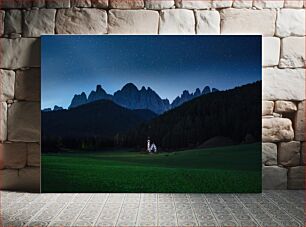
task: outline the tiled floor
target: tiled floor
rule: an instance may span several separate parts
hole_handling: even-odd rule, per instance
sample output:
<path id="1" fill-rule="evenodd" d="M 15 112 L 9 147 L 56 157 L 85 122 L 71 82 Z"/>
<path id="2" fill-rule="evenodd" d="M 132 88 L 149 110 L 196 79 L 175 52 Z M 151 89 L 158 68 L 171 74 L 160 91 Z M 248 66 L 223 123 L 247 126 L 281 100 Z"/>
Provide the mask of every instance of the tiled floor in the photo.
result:
<path id="1" fill-rule="evenodd" d="M 112 226 L 157 226 L 236 226 L 304 226 L 304 191 L 266 191 L 261 194 L 34 194 L 7 192 L 1 192 L 1 207 L 4 226 Z"/>

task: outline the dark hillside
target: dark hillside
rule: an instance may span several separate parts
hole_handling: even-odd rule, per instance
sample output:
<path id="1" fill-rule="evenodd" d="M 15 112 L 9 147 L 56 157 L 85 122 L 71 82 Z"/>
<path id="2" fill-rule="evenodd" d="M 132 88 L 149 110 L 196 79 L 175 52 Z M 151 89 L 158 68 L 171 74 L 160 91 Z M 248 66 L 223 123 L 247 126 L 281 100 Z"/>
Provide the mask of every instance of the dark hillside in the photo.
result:
<path id="1" fill-rule="evenodd" d="M 156 114 L 149 110 L 130 110 L 122 107 L 109 100 L 101 100 L 67 110 L 47 112 L 42 112 L 42 131 L 43 141 L 47 143 L 56 140 L 59 147 L 60 146 L 59 141 L 64 147 L 66 146 L 70 147 L 70 144 L 75 143 L 75 146 L 80 143 L 84 144 L 89 143 L 95 143 L 96 145 L 105 143 L 111 145 L 116 134 L 125 132 L 130 129 L 135 127 L 144 122 L 146 122 L 157 116 Z M 85 139 L 88 142 L 84 142 Z"/>
<path id="2" fill-rule="evenodd" d="M 207 140 L 219 136 L 226 137 L 237 143 L 245 142 L 246 136 L 247 140 L 253 142 L 261 140 L 261 98 L 262 92 L 261 85 L 261 81 L 228 90 L 216 92 L 201 96 L 178 107 L 169 111 L 147 123 L 142 125 L 136 129 L 128 132 L 127 134 L 122 136 L 126 146 L 143 146 L 144 142 L 149 137 L 160 147 L 164 149 L 174 149 L 192 147 L 197 147 Z"/>

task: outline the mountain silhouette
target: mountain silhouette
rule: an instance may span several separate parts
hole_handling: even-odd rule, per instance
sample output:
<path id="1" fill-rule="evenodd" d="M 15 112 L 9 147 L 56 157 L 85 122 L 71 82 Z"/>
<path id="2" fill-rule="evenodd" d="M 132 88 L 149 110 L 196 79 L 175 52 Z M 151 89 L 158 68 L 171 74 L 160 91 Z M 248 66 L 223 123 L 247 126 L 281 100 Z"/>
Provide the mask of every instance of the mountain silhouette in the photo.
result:
<path id="1" fill-rule="evenodd" d="M 201 147 L 212 141 L 220 141 L 215 138 L 226 138 L 236 144 L 251 141 L 246 138 L 252 138 L 252 141 L 260 141 L 261 137 L 261 80 L 254 83 L 219 92 L 211 92 L 205 95 L 197 90 L 191 94 L 186 91 L 179 97 L 184 103 L 179 106 L 159 115 L 148 109 L 129 109 L 117 104 L 113 101 L 104 99 L 92 102 L 65 110 L 42 112 L 42 141 L 44 151 L 50 151 L 66 149 L 95 149 L 116 147 L 129 148 L 143 148 L 148 137 L 152 138 L 156 144 L 163 149 L 169 150 Z M 139 92 L 153 92 L 151 88 L 138 90 L 132 84 L 128 84 L 112 97 L 120 97 L 123 104 L 131 106 L 130 99 L 135 100 L 139 97 Z M 193 96 L 199 96 L 189 101 L 184 101 Z M 126 100 L 125 94 L 130 95 Z"/>
<path id="2" fill-rule="evenodd" d="M 216 92 L 211 92 L 207 95 L 203 95 L 186 102 L 180 106 L 169 111 L 134 129 L 123 135 L 121 142 L 123 146 L 134 147 L 141 147 L 148 136 L 161 147 L 167 149 L 181 149 L 190 147 L 193 148 L 198 147 L 206 141 L 218 137 L 224 137 L 237 143 L 243 143 L 248 141 L 248 138 L 252 138 L 252 141 L 261 141 L 261 81 L 245 85 L 224 91 Z M 181 97 L 183 100 L 191 94 L 185 91 Z"/>
<path id="3" fill-rule="evenodd" d="M 201 95 L 204 95 L 218 90 L 214 88 L 212 90 L 207 86 L 201 91 L 198 87 L 194 93 L 190 93 L 187 90 L 183 91 L 182 95 L 176 97 L 174 101 L 170 104 L 169 99 L 163 99 L 152 89 L 150 87 L 146 88 L 143 86 L 140 90 L 132 83 L 128 83 L 122 87 L 122 89 L 115 92 L 114 95 L 109 94 L 103 89 L 101 85 L 96 85 L 96 90 L 91 92 L 87 98 L 85 92 L 74 96 L 69 107 L 69 109 L 100 100 L 110 100 L 119 105 L 126 108 L 131 109 L 147 109 L 152 111 L 157 114 L 161 114 L 169 110 L 177 107 L 188 101 L 189 101 Z"/>
<path id="4" fill-rule="evenodd" d="M 69 107 L 69 109 L 72 108 L 82 105 L 86 104 L 87 102 L 87 97 L 85 93 L 86 92 L 82 92 L 80 95 L 76 95 L 78 94 L 74 95 L 74 96 Z"/>
<path id="5" fill-rule="evenodd" d="M 120 90 L 114 93 L 113 99 L 115 103 L 116 103 L 130 109 L 149 109 L 153 111 L 158 114 L 160 114 L 170 109 L 170 105 L 169 100 L 165 99 L 161 99 L 159 95 L 149 87 L 147 90 L 144 86 L 140 91 L 133 83 L 128 83 Z"/>
<path id="6" fill-rule="evenodd" d="M 91 91 L 90 95 L 88 97 L 87 103 L 93 102 L 104 99 L 108 100 L 112 100 L 112 96 L 106 93 L 106 92 L 102 87 L 101 85 L 97 85 L 96 90 L 97 91 Z"/>
<path id="7" fill-rule="evenodd" d="M 189 93 L 189 91 L 185 90 L 183 92 L 181 96 L 177 96 L 174 101 L 173 101 L 171 105 L 171 109 L 175 108 L 183 104 L 184 103 L 189 101 L 202 95 L 204 95 L 209 94 L 209 93 L 218 91 L 218 89 L 214 88 L 213 88 L 211 92 L 211 90 L 209 86 L 207 86 L 203 89 L 202 93 L 198 87 L 194 93 Z"/>
<path id="8" fill-rule="evenodd" d="M 122 107 L 109 100 L 101 100 L 86 104 L 67 110 L 61 110 L 49 112 L 42 112 L 42 138 L 47 145 L 49 141 L 55 138 L 61 142 L 71 140 L 77 143 L 85 138 L 93 139 L 99 141 L 107 141 L 112 143 L 114 136 L 118 133 L 122 133 L 141 124 L 148 121 L 157 116 L 156 114 L 151 111 L 146 109 L 132 110 Z"/>

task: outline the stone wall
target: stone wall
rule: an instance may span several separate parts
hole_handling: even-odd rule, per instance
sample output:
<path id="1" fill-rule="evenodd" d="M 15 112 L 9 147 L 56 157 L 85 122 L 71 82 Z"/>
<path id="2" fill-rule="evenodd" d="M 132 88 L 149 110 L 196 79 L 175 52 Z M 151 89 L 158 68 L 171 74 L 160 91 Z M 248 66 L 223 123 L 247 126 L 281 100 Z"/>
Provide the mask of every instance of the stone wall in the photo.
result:
<path id="1" fill-rule="evenodd" d="M 305 145 L 304 129 L 305 81 L 305 2 L 297 0 L 173 0 L 0 0 L 0 46 L 2 55 L 0 63 L 0 142 L 1 163 L 0 164 L 1 188 L 14 190 L 39 191 L 40 171 L 40 47 L 39 36 L 43 34 L 263 34 L 263 187 L 271 189 L 300 189 L 304 187 L 304 168 L 305 162 L 303 153 Z"/>

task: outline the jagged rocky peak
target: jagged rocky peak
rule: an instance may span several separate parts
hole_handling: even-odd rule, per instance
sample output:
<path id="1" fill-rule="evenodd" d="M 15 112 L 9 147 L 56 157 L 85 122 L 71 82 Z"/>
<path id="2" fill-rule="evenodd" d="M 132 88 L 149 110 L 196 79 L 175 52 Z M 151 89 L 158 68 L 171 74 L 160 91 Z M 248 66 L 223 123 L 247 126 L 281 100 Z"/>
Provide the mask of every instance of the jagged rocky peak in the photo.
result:
<path id="1" fill-rule="evenodd" d="M 82 92 L 80 95 L 81 98 L 87 99 L 87 96 L 85 92 Z"/>
<path id="2" fill-rule="evenodd" d="M 86 92 L 82 92 L 80 95 L 76 95 L 78 94 L 74 95 L 74 96 L 69 107 L 69 109 L 72 108 L 82 105 L 86 104 L 87 102 L 87 97 L 85 93 Z"/>
<path id="3" fill-rule="evenodd" d="M 56 111 L 63 110 L 63 107 L 62 107 L 55 105 L 53 109 L 53 111 Z"/>
<path id="4" fill-rule="evenodd" d="M 154 112 L 159 114 L 164 112 L 170 108 L 170 105 L 168 100 L 164 100 L 160 98 L 160 97 L 154 90 L 149 87 L 147 89 L 143 86 L 140 90 L 132 83 L 128 83 L 120 90 L 114 93 L 113 100 L 116 103 L 124 107 L 131 109 L 148 109 Z"/>
<path id="5" fill-rule="evenodd" d="M 194 93 L 195 98 L 196 97 L 201 95 L 201 92 L 199 88 L 198 87 Z"/>
<path id="6" fill-rule="evenodd" d="M 209 86 L 205 86 L 202 92 L 202 94 L 207 94 L 211 92 L 211 90 Z"/>
<path id="7" fill-rule="evenodd" d="M 171 105 L 171 108 L 173 108 L 177 107 L 181 105 L 185 102 L 187 102 L 196 97 L 200 96 L 201 94 L 201 90 L 198 88 L 197 88 L 194 93 L 190 93 L 189 91 L 185 90 L 183 92 L 181 95 L 182 96 L 177 96 L 174 100 Z"/>
<path id="8" fill-rule="evenodd" d="M 96 93 L 102 93 L 106 94 L 106 92 L 102 87 L 101 85 L 97 85 L 96 88 Z"/>
<path id="9" fill-rule="evenodd" d="M 185 102 L 189 101 L 195 97 L 196 97 L 193 93 L 189 94 L 191 93 L 187 90 L 184 90 L 182 94 L 180 95 L 182 96 L 177 96 L 173 102 L 172 101 L 171 108 L 174 108 L 179 106 Z M 195 94 L 197 92 L 196 90 Z M 200 93 L 200 90 L 199 91 Z"/>
<path id="10" fill-rule="evenodd" d="M 125 84 L 121 90 L 122 91 L 138 91 L 138 88 L 132 83 L 127 83 L 126 86 Z"/>
<path id="11" fill-rule="evenodd" d="M 91 91 L 90 95 L 88 97 L 88 102 L 92 102 L 104 99 L 111 99 L 110 95 L 108 95 L 104 89 L 103 89 L 101 85 L 97 85 L 96 87 L 96 91 Z"/>
<path id="12" fill-rule="evenodd" d="M 184 90 L 181 96 L 177 96 L 174 100 L 171 105 L 171 108 L 174 108 L 179 106 L 188 101 L 192 100 L 194 98 L 199 97 L 197 96 L 208 94 L 215 90 L 214 89 L 216 88 L 211 89 L 209 86 L 205 86 L 202 92 L 201 91 L 199 88 L 196 89 L 194 93 L 190 93 L 188 90 Z"/>
<path id="13" fill-rule="evenodd" d="M 166 98 L 167 99 L 163 99 L 163 101 L 165 105 L 170 105 L 170 101 Z"/>
<path id="14" fill-rule="evenodd" d="M 53 110 L 50 108 L 45 108 L 41 111 L 44 112 L 51 112 Z"/>
<path id="15" fill-rule="evenodd" d="M 181 94 L 182 99 L 184 97 L 189 97 L 190 95 L 189 91 L 188 90 L 184 90 L 182 96 Z"/>
<path id="16" fill-rule="evenodd" d="M 97 92 L 102 90 L 102 86 L 101 85 L 97 85 L 96 88 L 96 90 Z"/>
<path id="17" fill-rule="evenodd" d="M 155 96 L 156 98 L 161 99 L 160 97 L 154 90 L 149 87 L 147 89 L 147 94 L 151 96 Z"/>
<path id="18" fill-rule="evenodd" d="M 119 105 L 129 109 L 148 109 L 158 114 L 164 113 L 166 111 L 179 106 L 185 102 L 192 100 L 192 99 L 201 95 L 210 93 L 211 91 L 210 87 L 208 86 L 205 87 L 202 92 L 198 87 L 193 94 L 188 91 L 189 90 L 184 90 L 180 96 L 177 96 L 175 100 L 170 104 L 169 99 L 162 99 L 152 88 L 148 87 L 142 86 L 140 90 L 132 83 L 128 83 L 119 90 L 113 94 L 115 95 L 107 94 L 100 84 L 96 86 L 96 90 L 91 92 L 87 99 L 86 95 L 83 91 L 80 95 L 75 95 L 69 107 L 70 108 L 76 107 L 84 104 L 104 99 L 112 101 Z M 213 91 L 217 91 L 217 89 L 213 88 Z"/>

